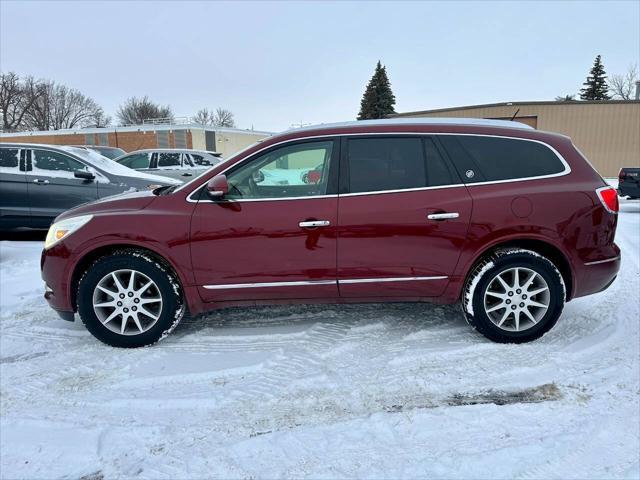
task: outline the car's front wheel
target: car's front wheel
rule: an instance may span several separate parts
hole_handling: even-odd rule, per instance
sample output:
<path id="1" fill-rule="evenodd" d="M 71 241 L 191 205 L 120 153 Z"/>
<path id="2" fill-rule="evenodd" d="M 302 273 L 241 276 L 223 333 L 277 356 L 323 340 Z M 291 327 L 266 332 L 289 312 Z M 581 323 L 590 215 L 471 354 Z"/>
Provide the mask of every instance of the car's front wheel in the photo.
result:
<path id="1" fill-rule="evenodd" d="M 477 265 L 467 279 L 462 298 L 463 309 L 468 323 L 488 338 L 494 341 L 504 343 L 523 343 L 539 338 L 555 325 L 563 310 L 566 295 L 564 282 L 561 274 L 551 261 L 535 252 L 523 249 L 512 248 L 499 250 L 486 258 Z"/>
<path id="2" fill-rule="evenodd" d="M 96 260 L 87 270 L 79 282 L 77 296 L 77 305 L 80 316 L 87 329 L 102 342 L 115 347 L 138 347 L 153 344 L 168 335 L 178 324 L 184 313 L 184 305 L 180 284 L 171 270 L 144 251 L 130 250 L 122 250 Z"/>

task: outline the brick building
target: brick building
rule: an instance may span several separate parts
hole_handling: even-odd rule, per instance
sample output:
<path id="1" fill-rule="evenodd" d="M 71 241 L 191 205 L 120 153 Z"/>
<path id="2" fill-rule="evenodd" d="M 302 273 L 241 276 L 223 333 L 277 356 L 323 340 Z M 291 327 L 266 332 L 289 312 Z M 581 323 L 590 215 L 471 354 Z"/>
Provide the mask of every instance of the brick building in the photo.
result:
<path id="1" fill-rule="evenodd" d="M 84 128 L 50 131 L 32 131 L 0 134 L 0 142 L 18 142 L 59 145 L 94 145 L 118 147 L 128 152 L 141 149 L 156 148 L 189 148 L 212 151 L 219 153 L 225 158 L 265 137 L 270 136 L 271 132 L 227 128 L 207 127 L 197 124 L 163 125 L 153 125 L 149 124 L 123 127 Z"/>

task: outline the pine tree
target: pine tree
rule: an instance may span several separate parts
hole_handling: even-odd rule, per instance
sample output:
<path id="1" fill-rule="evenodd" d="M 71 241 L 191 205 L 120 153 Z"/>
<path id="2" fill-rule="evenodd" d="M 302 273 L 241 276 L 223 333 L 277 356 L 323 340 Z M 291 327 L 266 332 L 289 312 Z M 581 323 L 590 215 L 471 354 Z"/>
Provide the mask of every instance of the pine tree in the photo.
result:
<path id="1" fill-rule="evenodd" d="M 361 101 L 361 107 L 358 116 L 358 120 L 375 119 L 385 118 L 390 114 L 394 114 L 395 97 L 391 89 L 391 86 L 386 71 L 386 67 L 382 66 L 380 61 L 378 61 L 373 75 L 367 86 Z"/>
<path id="2" fill-rule="evenodd" d="M 601 61 L 601 56 L 597 55 L 589 75 L 583 84 L 585 87 L 580 92 L 580 98 L 583 100 L 608 100 L 611 98 L 608 92 L 608 86 L 606 80 L 607 76 Z"/>

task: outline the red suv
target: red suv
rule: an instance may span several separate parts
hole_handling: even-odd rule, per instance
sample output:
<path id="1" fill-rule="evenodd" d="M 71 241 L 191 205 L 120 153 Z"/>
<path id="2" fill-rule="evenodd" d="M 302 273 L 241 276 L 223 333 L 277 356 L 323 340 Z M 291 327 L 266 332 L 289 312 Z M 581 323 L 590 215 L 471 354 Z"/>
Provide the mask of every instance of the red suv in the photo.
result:
<path id="1" fill-rule="evenodd" d="M 250 147 L 184 185 L 122 195 L 79 206 L 60 215 L 49 231 L 41 263 L 47 301 L 64 319 L 73 320 L 76 311 L 93 336 L 110 345 L 129 348 L 151 344 L 171 333 L 188 309 L 191 316 L 220 307 L 278 303 L 424 301 L 447 303 L 461 302 L 468 323 L 496 342 L 526 342 L 542 336 L 556 323 L 567 300 L 601 291 L 613 282 L 620 267 L 620 251 L 614 242 L 618 207 L 616 190 L 606 184 L 566 136 L 534 130 L 514 122 L 459 120 L 407 121 L 391 120 L 317 126 L 286 132 Z"/>

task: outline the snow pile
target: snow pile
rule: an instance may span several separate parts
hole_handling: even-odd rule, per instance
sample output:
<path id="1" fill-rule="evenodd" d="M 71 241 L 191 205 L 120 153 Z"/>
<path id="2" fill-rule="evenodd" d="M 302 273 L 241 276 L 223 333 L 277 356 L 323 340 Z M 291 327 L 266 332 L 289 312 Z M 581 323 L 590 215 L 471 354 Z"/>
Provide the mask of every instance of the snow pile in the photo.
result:
<path id="1" fill-rule="evenodd" d="M 458 306 L 400 304 L 227 309 L 196 320 L 185 319 L 166 340 L 150 348 L 123 351 L 98 344 L 80 324 L 63 322 L 44 304 L 39 269 L 40 242 L 0 242 L 0 469 L 3 478 L 333 478 L 356 477 L 373 478 L 638 478 L 640 442 L 640 202 L 622 201 L 617 241 L 623 250 L 620 277 L 605 293 L 569 302 L 557 326 L 540 340 L 526 345 L 493 345 L 467 326 Z"/>

